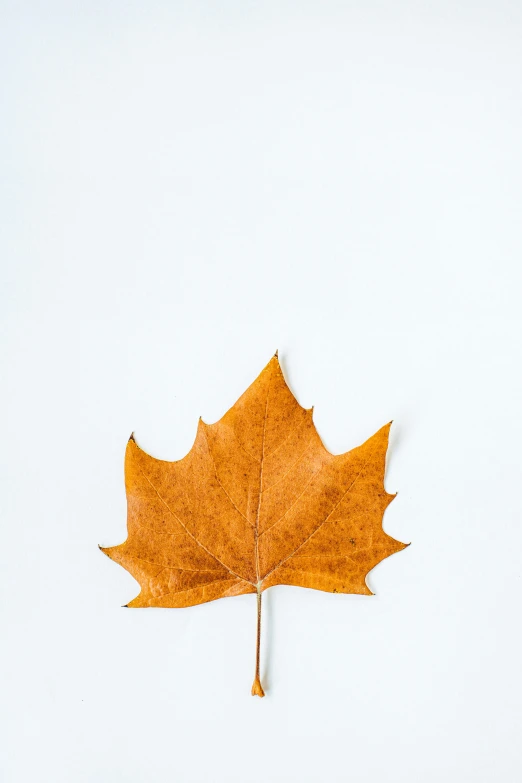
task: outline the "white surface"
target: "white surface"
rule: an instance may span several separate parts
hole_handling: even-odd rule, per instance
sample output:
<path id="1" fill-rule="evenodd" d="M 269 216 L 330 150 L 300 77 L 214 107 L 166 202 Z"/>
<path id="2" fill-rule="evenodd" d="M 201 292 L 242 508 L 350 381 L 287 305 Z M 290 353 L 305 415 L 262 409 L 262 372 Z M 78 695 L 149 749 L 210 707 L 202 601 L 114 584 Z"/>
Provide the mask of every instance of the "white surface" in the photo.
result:
<path id="1" fill-rule="evenodd" d="M 4 366 L 2 389 L 2 723 L 4 783 L 210 783 L 313 782 L 416 783 L 517 781 L 521 778 L 521 413 L 522 5 L 518 2 L 364 3 L 238 2 L 2 3 L 1 241 Z M 341 596 L 281 586 L 266 593 L 263 660 L 267 699 L 251 698 L 255 635 L 255 595 L 182 610 L 121 610 L 138 591 L 133 578 L 97 550 L 125 539 L 124 447 L 132 429 L 143 448 L 162 458 L 180 458 L 191 446 L 200 413 L 209 422 L 221 416 L 279 348 L 288 381 L 303 405 L 315 405 L 315 421 L 328 448 L 338 452 L 356 446 L 391 418 L 395 418 L 386 485 L 400 494 L 385 516 L 385 530 L 413 546 L 376 567 L 369 578 L 376 597 Z"/>

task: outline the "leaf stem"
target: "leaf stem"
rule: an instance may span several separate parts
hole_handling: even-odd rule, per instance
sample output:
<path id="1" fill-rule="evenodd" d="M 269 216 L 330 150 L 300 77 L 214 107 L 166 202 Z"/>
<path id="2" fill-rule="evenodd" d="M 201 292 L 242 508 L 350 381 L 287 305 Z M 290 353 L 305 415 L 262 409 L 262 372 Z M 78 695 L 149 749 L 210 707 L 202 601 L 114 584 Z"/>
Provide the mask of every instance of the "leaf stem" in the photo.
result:
<path id="1" fill-rule="evenodd" d="M 261 697 L 265 697 L 265 694 L 260 681 L 260 648 L 261 626 L 261 620 L 262 598 L 261 592 L 258 585 L 257 592 L 257 629 L 256 652 L 256 663 L 255 676 L 251 691 L 252 695 L 256 695 Z"/>

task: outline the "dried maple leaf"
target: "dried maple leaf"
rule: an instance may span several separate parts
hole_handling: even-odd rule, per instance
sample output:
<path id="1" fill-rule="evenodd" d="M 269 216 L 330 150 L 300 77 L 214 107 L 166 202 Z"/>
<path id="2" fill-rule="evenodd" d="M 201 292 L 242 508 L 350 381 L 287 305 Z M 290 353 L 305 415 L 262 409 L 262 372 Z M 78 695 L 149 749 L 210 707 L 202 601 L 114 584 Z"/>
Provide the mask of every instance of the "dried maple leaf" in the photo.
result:
<path id="1" fill-rule="evenodd" d="M 382 529 L 383 512 L 395 496 L 384 491 L 385 462 L 390 424 L 386 425 L 361 446 L 336 457 L 325 449 L 312 421 L 312 409 L 301 408 L 286 383 L 276 354 L 250 387 L 218 422 L 209 426 L 200 419 L 193 448 L 182 460 L 171 462 L 154 459 L 138 447 L 132 435 L 126 450 L 125 475 L 128 504 L 128 538 L 123 544 L 101 550 L 128 570 L 141 585 L 141 593 L 127 605 L 131 607 L 186 607 L 229 596 L 251 593 L 257 594 L 258 617 L 254 695 L 264 696 L 259 674 L 259 657 L 262 591 L 277 584 L 295 585 L 332 592 L 372 595 L 364 578 L 378 562 L 407 546 L 390 537 Z"/>

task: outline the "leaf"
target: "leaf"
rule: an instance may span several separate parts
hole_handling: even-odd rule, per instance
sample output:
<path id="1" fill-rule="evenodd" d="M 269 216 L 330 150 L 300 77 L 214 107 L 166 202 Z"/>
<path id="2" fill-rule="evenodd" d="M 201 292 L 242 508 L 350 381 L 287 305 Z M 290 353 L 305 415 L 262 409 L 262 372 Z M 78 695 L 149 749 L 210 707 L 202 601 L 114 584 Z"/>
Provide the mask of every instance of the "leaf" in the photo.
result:
<path id="1" fill-rule="evenodd" d="M 372 595 L 364 579 L 378 562 L 407 546 L 390 537 L 382 529 L 383 512 L 395 496 L 384 491 L 385 460 L 391 423 L 386 425 L 361 446 L 335 457 L 323 445 L 312 420 L 313 409 L 301 408 L 286 383 L 276 354 L 250 387 L 219 421 L 209 426 L 200 419 L 193 448 L 182 460 L 171 462 L 155 459 L 139 448 L 132 435 L 126 449 L 125 474 L 128 508 L 128 538 L 123 544 L 101 550 L 129 571 L 140 584 L 142 592 L 127 605 L 131 607 L 186 607 L 229 596 L 257 594 L 258 622 L 255 681 L 251 693 L 264 696 L 259 675 L 261 592 L 277 584 L 295 585 L 332 592 Z"/>

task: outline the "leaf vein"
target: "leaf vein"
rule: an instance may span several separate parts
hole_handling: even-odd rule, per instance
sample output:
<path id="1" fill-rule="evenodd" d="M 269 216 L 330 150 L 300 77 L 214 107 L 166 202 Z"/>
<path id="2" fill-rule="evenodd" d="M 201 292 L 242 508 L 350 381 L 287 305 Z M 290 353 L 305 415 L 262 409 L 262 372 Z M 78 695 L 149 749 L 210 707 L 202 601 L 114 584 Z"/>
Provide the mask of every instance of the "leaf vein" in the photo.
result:
<path id="1" fill-rule="evenodd" d="M 161 600 L 171 595 L 178 595 L 207 587 L 214 584 L 228 582 L 233 580 L 228 579 L 226 580 L 214 580 L 214 581 L 199 585 L 196 585 L 192 587 L 181 590 L 174 590 L 164 594 L 150 600 Z M 242 581 L 247 581 L 240 578 L 238 578 Z"/>
<path id="2" fill-rule="evenodd" d="M 261 533 L 261 535 L 264 535 L 272 529 L 276 525 L 280 523 L 297 503 L 303 495 L 308 487 L 312 482 L 315 477 L 321 472 L 323 468 L 326 463 L 323 463 L 320 468 L 313 473 L 310 478 L 306 483 L 302 491 L 292 503 L 284 513 L 284 514 Z"/>
<path id="3" fill-rule="evenodd" d="M 304 409 L 304 415 L 303 420 L 293 427 L 290 431 L 280 443 L 271 451 L 265 455 L 265 458 L 268 458 L 274 454 L 285 444 L 287 440 L 301 428 L 307 421 L 307 416 L 308 410 Z"/>
<path id="4" fill-rule="evenodd" d="M 175 514 L 165 500 L 161 496 L 155 486 L 140 467 L 142 474 L 156 493 L 158 497 L 172 515 L 182 526 L 187 533 L 196 543 L 201 548 L 228 571 L 229 573 L 245 582 L 253 583 L 236 573 L 231 569 L 201 543 L 190 531 L 178 515 Z"/>
<path id="5" fill-rule="evenodd" d="M 216 480 L 233 507 L 245 520 L 251 528 L 255 528 L 254 527 L 248 518 L 237 506 L 222 483 L 218 475 L 217 468 L 213 454 L 210 445 L 206 431 L 204 429 L 204 433 L 207 445 L 208 450 L 213 464 Z"/>
<path id="6" fill-rule="evenodd" d="M 263 491 L 264 493 L 268 492 L 286 478 L 287 475 L 291 472 L 293 468 L 297 466 L 298 464 L 303 458 L 309 449 L 313 439 L 313 435 L 309 440 L 305 448 L 298 458 L 283 475 L 265 489 Z"/>
<path id="7" fill-rule="evenodd" d="M 370 457 L 368 457 L 364 463 L 360 471 L 352 483 L 344 493 L 338 502 L 334 506 L 325 519 L 315 528 L 311 534 L 288 555 L 283 558 L 263 577 L 263 581 L 285 562 L 296 554 L 318 531 L 328 520 L 334 512 L 339 506 L 358 480 L 369 461 Z"/>

